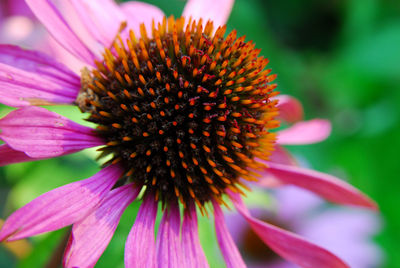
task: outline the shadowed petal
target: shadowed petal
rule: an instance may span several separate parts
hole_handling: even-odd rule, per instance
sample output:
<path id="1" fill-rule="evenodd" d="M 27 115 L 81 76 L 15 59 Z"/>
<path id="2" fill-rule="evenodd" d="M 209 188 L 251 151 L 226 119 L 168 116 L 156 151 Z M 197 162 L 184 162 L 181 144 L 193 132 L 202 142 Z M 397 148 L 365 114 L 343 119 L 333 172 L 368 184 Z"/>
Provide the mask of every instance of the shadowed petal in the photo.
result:
<path id="1" fill-rule="evenodd" d="M 90 65 L 94 65 L 94 61 L 95 57 L 92 52 L 88 49 L 78 37 L 72 30 L 55 6 L 50 0 L 26 0 L 26 2 L 36 16 L 43 24 L 54 38 L 67 50 L 79 59 Z"/>
<path id="2" fill-rule="evenodd" d="M 208 263 L 200 243 L 198 231 L 198 225 L 197 221 L 196 208 L 194 204 L 190 204 L 188 209 L 184 212 L 184 219 L 182 225 L 182 247 L 184 259 L 186 263 L 184 267 L 203 268 L 209 267 Z"/>
<path id="3" fill-rule="evenodd" d="M 302 105 L 298 100 L 288 95 L 279 95 L 273 99 L 275 99 L 279 101 L 277 105 L 279 109 L 279 115 L 278 117 L 285 121 L 289 123 L 294 123 L 298 121 L 302 121 L 304 113 Z"/>
<path id="4" fill-rule="evenodd" d="M 218 243 L 222 253 L 224 259 L 226 263 L 227 268 L 245 268 L 246 266 L 227 228 L 222 210 L 219 205 L 213 200 L 214 213 L 215 221 L 215 227 Z"/>
<path id="5" fill-rule="evenodd" d="M 0 146 L 0 166 L 3 166 L 15 163 L 25 162 L 39 160 L 36 158 L 32 158 L 28 156 L 23 152 L 14 150 L 9 146 L 6 144 L 4 144 Z"/>
<path id="6" fill-rule="evenodd" d="M 262 241 L 278 254 L 284 258 L 302 267 L 307 268 L 323 267 L 326 268 L 346 268 L 350 267 L 337 257 L 328 251 L 318 246 L 313 244 L 298 236 L 275 226 L 259 220 L 252 217 L 243 203 L 239 195 L 231 192 L 229 194 L 236 208 L 248 222 L 251 226 L 254 232 L 259 236 Z"/>
<path id="7" fill-rule="evenodd" d="M 189 0 L 186 4 L 184 8 L 182 16 L 186 18 L 192 17 L 193 19 L 198 21 L 201 17 L 204 23 L 208 20 L 213 21 L 215 27 L 221 26 L 226 24 L 232 9 L 235 0 Z"/>
<path id="8" fill-rule="evenodd" d="M 160 225 L 157 238 L 156 247 L 157 251 L 156 255 L 158 267 L 169 268 L 184 267 L 181 247 L 180 234 L 180 217 L 179 208 L 177 204 L 171 204 L 164 212 Z"/>
<path id="9" fill-rule="evenodd" d="M 16 46 L 6 45 L 0 45 L 0 101 L 7 105 L 17 107 L 32 105 L 61 104 L 72 104 L 75 100 L 78 94 L 80 87 L 80 81 L 79 77 L 65 67 L 44 54 L 39 52 L 25 50 Z"/>
<path id="10" fill-rule="evenodd" d="M 283 145 L 296 145 L 317 143 L 322 141 L 326 139 L 330 135 L 331 129 L 331 125 L 328 120 L 318 119 L 314 119 L 312 120 L 299 122 L 295 124 L 288 128 L 278 132 L 277 143 Z"/>
<path id="11" fill-rule="evenodd" d="M 340 204 L 353 205 L 365 207 L 372 209 L 377 209 L 377 204 L 352 186 L 334 176 L 311 170 L 293 166 L 289 166 L 270 162 L 265 162 L 268 166 L 266 172 L 273 175 L 284 183 L 295 185 L 314 192 L 328 200 Z"/>
<path id="12" fill-rule="evenodd" d="M 121 9 L 126 15 L 127 20 L 128 24 L 128 28 L 133 30 L 136 36 L 140 36 L 140 24 L 144 23 L 148 35 L 151 35 L 152 23 L 153 19 L 156 25 L 163 20 L 164 14 L 159 8 L 153 5 L 147 3 L 136 1 L 130 1 L 125 3 L 121 4 Z"/>
<path id="13" fill-rule="evenodd" d="M 121 26 L 121 22 L 126 22 L 128 19 L 122 11 L 114 1 L 108 0 L 69 0 L 73 7 L 77 13 L 81 21 L 83 26 L 87 29 L 94 39 L 105 47 L 109 47 L 114 40 Z"/>
<path id="14" fill-rule="evenodd" d="M 93 267 L 96 263 L 106 248 L 112 238 L 121 216 L 126 208 L 137 196 L 141 188 L 135 187 L 132 183 L 115 189 L 106 196 L 99 207 L 82 220 L 73 224 L 69 246 L 64 255 L 64 267 Z"/>
<path id="15" fill-rule="evenodd" d="M 125 247 L 125 266 L 128 268 L 136 268 L 147 267 L 152 268 L 156 267 L 155 253 L 156 251 L 154 229 L 158 206 L 152 195 L 146 195 L 137 215 L 136 220 L 128 236 Z M 142 257 L 146 255 L 146 259 Z"/>
<path id="16" fill-rule="evenodd" d="M 13 111 L 0 120 L 0 127 L 1 131 L 0 136 L 9 146 L 16 150 L 25 152 L 29 156 L 33 158 L 45 158 L 54 157 L 71 153 L 84 149 L 105 144 L 102 140 L 96 136 L 92 129 L 78 124 L 60 115 L 40 107 L 27 107 Z"/>
<path id="17" fill-rule="evenodd" d="M 15 212 L 6 220 L 0 232 L 0 241 L 6 240 L 10 241 L 24 238 L 38 234 L 51 231 L 65 227 L 80 220 L 97 208 L 99 204 L 122 174 L 121 168 L 113 165 L 103 169 L 91 178 L 69 184 L 55 189 L 40 196 Z"/>

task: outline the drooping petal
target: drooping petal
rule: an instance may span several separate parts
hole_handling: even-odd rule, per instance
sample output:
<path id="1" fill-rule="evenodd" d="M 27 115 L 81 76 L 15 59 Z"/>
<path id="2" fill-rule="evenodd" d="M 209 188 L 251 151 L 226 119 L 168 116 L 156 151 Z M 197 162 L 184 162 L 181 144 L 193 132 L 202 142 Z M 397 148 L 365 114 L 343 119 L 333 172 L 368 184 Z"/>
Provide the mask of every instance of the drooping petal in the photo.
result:
<path id="1" fill-rule="evenodd" d="M 185 265 L 184 267 L 205 268 L 209 267 L 208 263 L 200 243 L 198 231 L 198 227 L 196 209 L 192 203 L 185 212 L 183 221 L 182 226 L 182 248 L 184 257 Z"/>
<path id="2" fill-rule="evenodd" d="M 50 0 L 26 0 L 26 2 L 29 6 L 38 19 L 40 21 L 41 21 L 50 33 L 64 48 L 70 52 L 79 59 L 90 65 L 94 65 L 94 61 L 95 57 L 92 53 L 72 30 L 55 6 Z"/>
<path id="3" fill-rule="evenodd" d="M 23 152 L 14 150 L 9 146 L 6 144 L 4 144 L 0 146 L 0 166 L 3 166 L 15 163 L 25 162 L 39 160 L 36 158 L 32 158 L 28 156 Z"/>
<path id="4" fill-rule="evenodd" d="M 297 165 L 297 163 L 295 159 L 290 154 L 286 149 L 279 145 L 276 145 L 273 152 L 272 153 L 269 157 L 269 161 L 276 163 L 288 165 Z M 284 183 L 275 177 L 275 176 L 268 172 L 268 168 L 265 170 L 266 171 L 261 173 L 262 177 L 258 178 L 257 184 L 262 187 L 271 188 L 278 187 L 284 185 Z"/>
<path id="5" fill-rule="evenodd" d="M 204 23 L 208 20 L 213 21 L 215 27 L 221 26 L 226 24 L 232 9 L 235 0 L 188 0 L 184 8 L 182 16 L 186 18 L 192 17 L 193 19 L 198 21 L 201 17 Z"/>
<path id="6" fill-rule="evenodd" d="M 246 266 L 229 232 L 224 219 L 224 216 L 219 204 L 213 201 L 216 234 L 218 242 L 220 248 L 224 259 L 228 268 L 245 268 Z"/>
<path id="7" fill-rule="evenodd" d="M 376 203 L 352 186 L 334 176 L 311 170 L 298 167 L 279 164 L 270 162 L 265 163 L 269 166 L 265 171 L 273 175 L 284 183 L 295 185 L 314 192 L 328 200 L 336 203 L 348 205 L 353 205 L 365 207 L 372 209 L 377 209 Z"/>
<path id="8" fill-rule="evenodd" d="M 120 177 L 122 172 L 118 166 L 112 165 L 102 170 L 90 178 L 60 187 L 48 192 L 35 199 L 15 212 L 7 219 L 0 232 L 0 241 L 6 240 L 10 241 L 24 238 L 38 234 L 59 229 L 81 220 L 90 213 L 97 208 L 99 204 L 107 194 L 111 188 Z"/>
<path id="9" fill-rule="evenodd" d="M 125 266 L 128 268 L 136 268 L 147 267 L 152 268 L 156 267 L 156 250 L 154 230 L 155 222 L 157 214 L 157 203 L 152 195 L 149 195 L 145 197 L 137 215 L 136 220 L 128 236 L 125 247 Z"/>
<path id="10" fill-rule="evenodd" d="M 337 257 L 328 251 L 316 245 L 311 243 L 300 237 L 292 233 L 252 217 L 243 203 L 239 195 L 231 192 L 229 194 L 236 208 L 249 223 L 255 233 L 259 236 L 262 241 L 278 254 L 282 257 L 302 267 L 307 268 L 323 267 L 328 268 L 346 268 L 350 267 Z"/>
<path id="11" fill-rule="evenodd" d="M 297 165 L 297 163 L 293 156 L 284 148 L 282 146 L 276 145 L 274 148 L 274 150 L 269 158 L 269 161 L 276 163 L 288 165 Z"/>
<path id="12" fill-rule="evenodd" d="M 81 221 L 74 223 L 71 234 L 71 239 L 69 247 L 64 256 L 64 267 L 93 267 L 96 263 L 108 245 L 116 229 L 122 214 L 126 208 L 137 196 L 141 188 L 135 187 L 132 183 L 115 189 L 106 196 L 99 207 Z"/>
<path id="13" fill-rule="evenodd" d="M 92 129 L 78 124 L 64 117 L 40 107 L 27 107 L 13 111 L 0 120 L 0 127 L 1 131 L 0 136 L 9 146 L 16 150 L 24 152 L 29 156 L 33 158 L 45 158 L 54 157 L 71 153 L 84 149 L 105 144 L 102 140 L 96 136 Z"/>
<path id="14" fill-rule="evenodd" d="M 303 108 L 301 102 L 294 98 L 288 95 L 279 95 L 274 98 L 275 99 L 279 101 L 277 105 L 279 109 L 279 118 L 280 118 L 288 123 L 294 123 L 303 120 L 303 117 L 304 113 Z"/>
<path id="15" fill-rule="evenodd" d="M 75 100 L 80 89 L 80 81 L 79 77 L 65 67 L 48 56 L 40 52 L 24 50 L 16 46 L 6 45 L 0 45 L 0 99 L 1 103 L 11 106 L 18 107 L 32 105 L 57 104 L 72 104 Z"/>
<path id="16" fill-rule="evenodd" d="M 147 31 L 147 34 L 151 35 L 152 23 L 154 19 L 155 26 L 156 25 L 163 20 L 164 14 L 159 8 L 153 5 L 147 3 L 136 1 L 131 1 L 121 4 L 121 8 L 126 16 L 128 24 L 128 29 L 132 29 L 136 36 L 140 36 L 140 24 L 144 23 Z"/>
<path id="17" fill-rule="evenodd" d="M 122 23 L 127 21 L 128 19 L 122 11 L 114 1 L 108 0 L 98 0 L 94 1 L 90 0 L 69 0 L 79 17 L 82 23 L 82 26 L 84 26 L 96 41 L 101 44 L 105 47 L 109 47 L 115 39 L 116 36 L 120 28 Z"/>
<path id="18" fill-rule="evenodd" d="M 172 268 L 179 267 L 184 267 L 182 252 L 181 248 L 180 233 L 180 217 L 179 208 L 177 204 L 171 204 L 164 212 L 160 225 L 159 229 L 156 243 L 156 247 L 157 251 L 156 256 L 158 267 Z"/>
<path id="19" fill-rule="evenodd" d="M 329 135 L 331 131 L 331 124 L 328 120 L 318 119 L 314 119 L 312 120 L 299 122 L 295 124 L 288 128 L 278 132 L 277 143 L 283 145 L 296 145 L 317 143 L 322 141 L 326 139 Z"/>

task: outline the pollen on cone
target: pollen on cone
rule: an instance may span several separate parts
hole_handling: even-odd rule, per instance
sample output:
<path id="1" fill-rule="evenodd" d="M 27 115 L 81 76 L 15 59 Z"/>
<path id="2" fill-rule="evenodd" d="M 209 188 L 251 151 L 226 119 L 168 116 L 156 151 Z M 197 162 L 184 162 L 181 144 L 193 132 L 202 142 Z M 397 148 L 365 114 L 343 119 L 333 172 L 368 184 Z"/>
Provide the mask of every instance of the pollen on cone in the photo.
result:
<path id="1" fill-rule="evenodd" d="M 92 71 L 88 79 L 89 83 L 82 84 L 80 95 L 90 98 L 80 109 L 90 113 L 88 120 L 99 125 L 97 130 L 107 145 L 102 151 L 102 156 L 111 155 L 110 163 L 117 162 L 123 166 L 128 179 L 146 187 L 146 192 L 152 193 L 164 203 L 179 201 L 184 204 L 193 201 L 204 209 L 204 203 L 213 199 L 220 200 L 228 188 L 240 192 L 236 185 L 244 187 L 240 177 L 249 177 L 248 170 L 259 166 L 253 157 L 266 159 L 274 141 L 275 135 L 268 135 L 270 128 L 277 126 L 273 117 L 277 115 L 276 102 L 270 101 L 275 85 L 269 83 L 275 79 L 275 75 L 270 75 L 270 70 L 263 70 L 269 61 L 258 56 L 259 52 L 251 42 L 246 43 L 244 37 L 237 37 L 236 30 L 224 37 L 226 26 L 220 27 L 213 32 L 212 22 L 208 22 L 204 28 L 201 22 L 191 21 L 185 26 L 184 18 L 175 19 L 171 17 L 151 29 L 152 36 L 147 35 L 147 30 L 143 24 L 140 28 L 141 38 L 137 39 L 132 30 L 125 44 L 119 35 L 111 49 L 105 49 L 103 62 L 96 62 L 97 69 Z M 258 142 L 261 138 L 266 147 L 260 148 Z"/>

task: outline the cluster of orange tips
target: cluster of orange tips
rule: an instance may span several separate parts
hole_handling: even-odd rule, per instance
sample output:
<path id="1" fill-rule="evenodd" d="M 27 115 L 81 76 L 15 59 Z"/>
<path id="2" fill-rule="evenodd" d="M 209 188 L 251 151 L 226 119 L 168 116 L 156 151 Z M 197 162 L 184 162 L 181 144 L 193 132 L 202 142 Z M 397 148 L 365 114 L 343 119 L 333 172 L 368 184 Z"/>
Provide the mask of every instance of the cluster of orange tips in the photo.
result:
<path id="1" fill-rule="evenodd" d="M 164 204 L 179 201 L 185 206 L 190 202 L 196 202 L 200 209 L 204 209 L 204 204 L 213 199 L 222 203 L 222 197 L 227 190 L 243 193 L 242 189 L 246 187 L 242 180 L 255 180 L 255 173 L 264 166 L 257 159 L 267 159 L 274 146 L 275 135 L 268 130 L 278 127 L 276 101 L 270 99 L 278 93 L 274 91 L 276 84 L 271 83 L 275 78 L 266 67 L 268 60 L 259 56 L 260 50 L 251 42 L 245 42 L 245 37 L 238 37 L 235 30 L 225 37 L 226 26 L 220 27 L 214 31 L 212 22 L 203 23 L 190 20 L 185 22 L 184 18 L 175 19 L 171 17 L 152 27 L 150 35 L 141 25 L 140 38 L 136 38 L 132 30 L 125 41 L 118 35 L 112 49 L 105 49 L 103 62 L 96 62 L 97 69 L 89 73 L 86 69 L 82 75 L 82 87 L 77 102 L 82 111 L 91 113 L 88 120 L 97 124 L 97 132 L 108 144 L 101 149 L 103 155 L 112 155 L 111 163 L 118 163 L 126 170 L 123 179 L 145 186 L 145 193 L 151 193 Z"/>

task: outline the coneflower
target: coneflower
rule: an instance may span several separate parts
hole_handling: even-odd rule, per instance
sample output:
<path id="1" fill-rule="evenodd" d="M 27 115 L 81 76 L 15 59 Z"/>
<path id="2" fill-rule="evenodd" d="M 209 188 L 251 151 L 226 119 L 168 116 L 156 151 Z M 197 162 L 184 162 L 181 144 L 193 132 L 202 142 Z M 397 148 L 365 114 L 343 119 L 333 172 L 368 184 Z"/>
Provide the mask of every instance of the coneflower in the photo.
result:
<path id="1" fill-rule="evenodd" d="M 143 201 L 125 246 L 125 263 L 127 267 L 209 267 L 199 242 L 197 226 L 197 209 L 203 214 L 213 212 L 218 243 L 228 267 L 246 267 L 226 227 L 221 206 L 228 205 L 225 201 L 230 200 L 264 242 L 281 256 L 303 267 L 347 267 L 345 263 L 329 252 L 291 233 L 253 218 L 242 203 L 241 196 L 248 188 L 246 182 L 274 178 L 282 183 L 291 183 L 314 191 L 334 202 L 375 208 L 375 204 L 352 187 L 330 176 L 291 165 L 282 149 L 275 144 L 316 142 L 326 137 L 330 129 L 329 123 L 322 120 L 299 122 L 279 135 L 270 131 L 279 125 L 278 116 L 279 105 L 283 110 L 282 118 L 299 117 L 289 111 L 297 106 L 293 98 L 280 102 L 273 81 L 275 77 L 266 67 L 268 60 L 258 55 L 261 51 L 234 31 L 226 35 L 226 23 L 233 1 L 189 1 L 181 19 L 155 17 L 154 7 L 136 2 L 119 7 L 110 1 L 70 1 L 72 8 L 78 13 L 96 45 L 90 47 L 75 33 L 54 4 L 49 1 L 28 0 L 31 9 L 54 37 L 64 48 L 86 64 L 78 76 L 49 56 L 11 46 L 0 46 L 0 97 L 4 104 L 21 108 L 10 113 L 0 120 L 1 138 L 7 144 L 0 146 L 0 160 L 4 164 L 48 158 L 76 152 L 87 148 L 100 146 L 101 155 L 111 158 L 94 177 L 58 188 L 39 197 L 14 213 L 8 218 L 0 232 L 0 240 L 14 240 L 61 228 L 73 224 L 71 236 L 65 254 L 64 267 L 93 267 L 110 240 L 126 207 L 139 196 Z M 64 103 L 76 105 L 97 128 L 93 129 L 78 124 L 43 108 L 32 106 Z M 149 29 L 143 23 L 138 29 L 137 19 L 130 12 L 135 12 L 135 6 L 149 11 L 149 16 L 155 18 Z M 159 203 L 163 215 L 156 239 L 154 232 Z M 103 47 L 101 55 L 97 54 L 99 45 Z"/>

